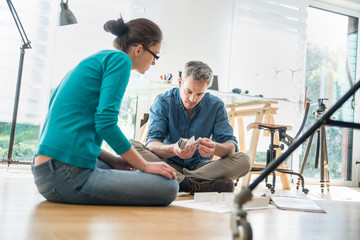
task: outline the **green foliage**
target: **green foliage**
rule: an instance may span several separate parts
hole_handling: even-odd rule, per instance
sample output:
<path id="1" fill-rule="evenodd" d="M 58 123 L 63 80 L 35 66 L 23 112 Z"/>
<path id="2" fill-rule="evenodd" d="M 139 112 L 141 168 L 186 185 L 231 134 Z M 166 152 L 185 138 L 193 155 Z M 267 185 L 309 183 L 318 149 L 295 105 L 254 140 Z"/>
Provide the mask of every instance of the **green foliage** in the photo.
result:
<path id="1" fill-rule="evenodd" d="M 12 157 L 13 160 L 27 161 L 31 161 L 33 157 L 36 146 L 38 135 L 39 135 L 40 127 L 39 125 L 23 124 L 17 124 L 16 127 Z M 8 159 L 9 138 L 10 140 L 11 123 L 0 122 L 0 159 Z"/>
<path id="2" fill-rule="evenodd" d="M 12 157 L 13 160 L 24 161 L 32 161 L 35 151 L 36 146 L 40 131 L 40 125 L 22 124 L 17 124 L 15 134 Z M 129 138 L 134 138 L 135 132 L 136 106 L 137 100 L 137 96 L 125 96 L 122 102 L 119 117 L 119 125 L 124 134 Z M 5 161 L 8 157 L 8 151 L 10 135 L 11 127 L 11 123 L 0 122 L 0 159 Z"/>
<path id="3" fill-rule="evenodd" d="M 255 163 L 259 163 L 264 164 L 266 163 L 266 159 L 267 155 L 266 157 L 267 153 L 266 152 L 262 152 L 258 151 L 257 153 L 256 151 L 255 159 Z"/>
<path id="4" fill-rule="evenodd" d="M 333 87 L 332 94 L 332 98 L 334 102 L 341 97 L 340 86 L 344 80 L 340 78 L 340 72 L 338 60 L 339 58 L 339 53 L 330 52 L 328 49 L 321 49 L 313 45 L 309 44 L 307 50 L 306 65 L 307 63 L 306 80 L 306 86 L 308 86 L 308 98 L 310 98 L 312 103 L 317 103 L 320 96 L 320 91 L 321 75 L 326 74 L 327 77 L 333 80 L 326 83 L 333 85 L 328 87 Z M 343 169 L 342 162 L 342 146 L 344 129 L 333 127 L 326 127 L 327 148 L 330 178 L 333 179 L 343 179 L 344 177 L 341 171 Z M 317 138 L 315 133 L 314 136 L 308 158 L 304 174 L 307 177 L 319 178 L 319 169 L 315 169 L 315 155 Z M 305 130 L 311 126 L 315 120 L 315 117 L 313 113 L 318 108 L 318 104 L 314 104 L 310 109 L 308 118 L 305 126 Z M 343 110 L 339 109 L 333 116 L 338 120 L 343 120 Z M 307 144 L 307 140 L 302 146 L 303 150 L 300 159 L 304 158 L 306 148 Z M 329 106 L 333 104 L 325 104 Z M 302 161 L 301 160 L 300 166 L 301 168 Z"/>
<path id="5" fill-rule="evenodd" d="M 134 138 L 135 136 L 136 113 L 137 97 L 138 96 L 133 95 L 125 95 L 125 96 L 122 101 L 120 110 L 119 115 L 119 124 L 120 128 L 124 134 L 127 138 Z"/>

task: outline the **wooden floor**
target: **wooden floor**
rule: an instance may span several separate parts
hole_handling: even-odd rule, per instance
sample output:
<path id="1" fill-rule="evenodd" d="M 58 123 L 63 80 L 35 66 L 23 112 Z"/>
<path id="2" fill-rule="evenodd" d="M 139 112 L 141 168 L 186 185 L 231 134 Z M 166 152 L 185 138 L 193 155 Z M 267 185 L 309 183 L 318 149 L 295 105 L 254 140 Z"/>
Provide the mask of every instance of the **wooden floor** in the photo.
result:
<path id="1" fill-rule="evenodd" d="M 175 239 L 195 240 L 200 239 L 209 240 L 232 239 L 230 227 L 230 213 L 219 213 L 175 206 L 163 207 L 127 207 L 105 206 L 83 206 L 51 203 L 46 201 L 37 191 L 28 166 L 11 165 L 9 169 L 4 165 L 0 165 L 0 240 L 19 239 L 103 239 L 107 240 L 116 239 L 144 239 L 148 240 Z M 358 188 L 332 187 L 330 196 L 320 196 L 319 186 L 311 186 L 309 196 L 316 199 L 316 203 L 326 210 L 327 214 L 297 212 L 280 210 L 273 208 L 249 211 L 248 219 L 253 229 L 253 239 L 261 240 L 266 239 L 289 239 L 293 240 L 302 239 L 319 239 L 323 240 L 334 239 L 358 240 L 360 235 L 360 193 Z M 267 190 L 259 186 L 252 194 L 256 195 Z M 192 198 L 188 196 L 180 196 L 177 201 Z"/>

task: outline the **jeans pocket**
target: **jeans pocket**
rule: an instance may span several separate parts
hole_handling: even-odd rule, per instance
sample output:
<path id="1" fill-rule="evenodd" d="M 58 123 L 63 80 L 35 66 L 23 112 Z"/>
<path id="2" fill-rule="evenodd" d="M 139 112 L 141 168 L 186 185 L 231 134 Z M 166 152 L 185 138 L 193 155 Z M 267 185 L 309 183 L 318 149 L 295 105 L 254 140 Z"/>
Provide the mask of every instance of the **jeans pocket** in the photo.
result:
<path id="1" fill-rule="evenodd" d="M 43 197 L 49 201 L 62 203 L 66 203 L 65 202 L 61 197 L 56 191 L 55 189 L 51 189 L 50 191 L 43 193 L 41 193 Z"/>
<path id="2" fill-rule="evenodd" d="M 65 173 L 66 178 L 70 180 L 74 179 L 83 169 L 84 171 L 84 169 L 79 167 L 73 166 L 69 166 L 71 165 L 67 166 Z"/>
<path id="3" fill-rule="evenodd" d="M 54 176 L 52 172 L 48 169 L 43 169 L 39 171 L 33 171 L 33 175 L 35 184 L 39 187 L 40 186 L 45 186 L 54 179 Z"/>

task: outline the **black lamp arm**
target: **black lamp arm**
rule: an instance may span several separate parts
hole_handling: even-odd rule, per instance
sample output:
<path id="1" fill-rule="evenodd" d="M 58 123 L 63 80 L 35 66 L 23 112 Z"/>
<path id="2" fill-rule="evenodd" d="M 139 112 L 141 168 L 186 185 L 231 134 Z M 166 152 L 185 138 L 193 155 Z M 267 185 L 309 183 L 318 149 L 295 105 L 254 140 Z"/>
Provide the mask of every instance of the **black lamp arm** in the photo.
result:
<path id="1" fill-rule="evenodd" d="M 11 13 L 14 19 L 15 23 L 17 27 L 22 40 L 22 45 L 21 49 L 27 49 L 31 48 L 31 43 L 28 38 L 25 32 L 21 22 L 15 9 L 11 1 L 12 0 L 6 0 L 9 7 Z"/>

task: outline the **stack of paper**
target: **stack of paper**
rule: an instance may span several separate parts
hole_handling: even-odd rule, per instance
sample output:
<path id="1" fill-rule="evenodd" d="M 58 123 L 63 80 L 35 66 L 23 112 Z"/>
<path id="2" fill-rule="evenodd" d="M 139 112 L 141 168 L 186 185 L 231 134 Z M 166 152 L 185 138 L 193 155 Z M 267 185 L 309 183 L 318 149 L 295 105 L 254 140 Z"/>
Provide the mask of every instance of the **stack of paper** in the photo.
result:
<path id="1" fill-rule="evenodd" d="M 325 211 L 318 206 L 314 201 L 309 199 L 304 196 L 297 196 L 277 195 L 271 195 L 270 198 L 270 204 L 271 204 L 280 209 L 285 210 L 299 211 L 310 212 L 322 213 L 326 213 L 326 211 Z"/>
<path id="2" fill-rule="evenodd" d="M 223 213 L 232 211 L 234 207 L 234 200 L 236 193 L 227 193 L 207 192 L 202 193 L 194 193 L 194 200 L 190 200 L 176 201 L 171 204 L 173 205 L 183 207 L 198 209 L 203 210 Z M 248 210 L 267 208 L 269 207 L 269 197 L 253 197 L 250 201 L 244 204 L 243 209 Z"/>
<path id="3" fill-rule="evenodd" d="M 266 196 L 254 197 L 243 205 L 243 210 L 251 210 L 267 208 L 269 207 L 269 202 L 278 209 L 285 210 L 298 211 L 320 213 L 327 213 L 322 209 L 313 201 L 304 196 L 271 195 Z M 230 212 L 234 207 L 234 200 L 236 193 L 226 193 L 206 192 L 204 193 L 195 193 L 194 200 L 190 200 L 176 201 L 172 203 L 172 205 L 216 212 Z"/>

